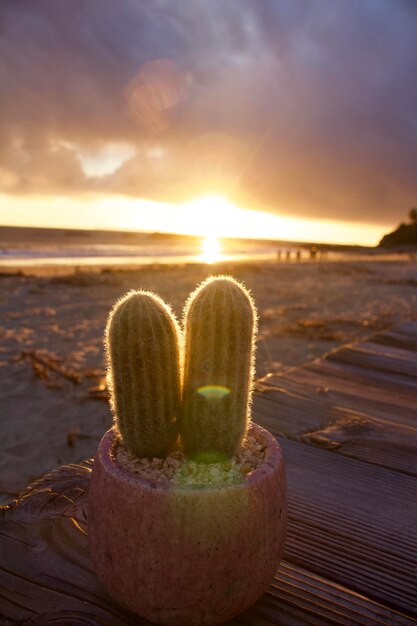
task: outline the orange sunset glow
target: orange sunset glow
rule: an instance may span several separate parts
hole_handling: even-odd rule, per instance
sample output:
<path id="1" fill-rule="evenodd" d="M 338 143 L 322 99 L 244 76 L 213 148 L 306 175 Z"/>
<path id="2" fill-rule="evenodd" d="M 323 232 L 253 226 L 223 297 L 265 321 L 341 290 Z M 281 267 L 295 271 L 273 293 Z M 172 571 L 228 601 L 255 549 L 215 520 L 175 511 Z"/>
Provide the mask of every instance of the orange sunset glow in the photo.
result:
<path id="1" fill-rule="evenodd" d="M 28 198 L 10 198 L 0 195 L 0 202 L 9 207 L 0 212 L 1 222 L 5 225 L 17 225 L 48 226 L 62 228 L 71 228 L 137 230 L 196 235 L 204 237 L 234 237 L 268 239 L 279 239 L 291 241 L 307 241 L 343 243 L 355 243 L 365 245 L 375 245 L 384 231 L 384 227 L 373 224 L 362 224 L 329 220 L 295 218 L 285 214 L 281 216 L 259 211 L 243 209 L 220 197 L 203 196 L 180 205 L 174 205 L 154 201 L 134 200 L 120 196 L 96 199 L 71 199 L 64 197 L 45 198 L 36 196 Z"/>
<path id="2" fill-rule="evenodd" d="M 328 15 L 322 7 L 314 20 L 311 11 L 297 13 L 296 3 L 252 3 L 243 7 L 234 0 L 227 12 L 217 3 L 196 6 L 191 12 L 180 2 L 166 11 L 122 2 L 116 16 L 112 0 L 108 0 L 100 17 L 86 6 L 73 13 L 66 5 L 53 5 L 49 1 L 18 6 L 8 2 L 2 9 L 1 76 L 0 224 L 151 231 L 198 234 L 202 236 L 272 238 L 289 240 L 375 245 L 388 228 L 394 226 L 415 203 L 417 179 L 413 172 L 417 149 L 413 122 L 416 102 L 415 83 L 414 27 L 407 8 L 382 0 L 378 19 L 387 26 L 379 29 L 371 6 L 352 7 L 349 3 Z M 71 37 L 59 36 L 59 47 L 52 46 L 48 33 L 65 31 L 70 22 Z M 25 59 L 31 59 L 31 72 L 25 73 Z"/>
<path id="3" fill-rule="evenodd" d="M 407 54 L 407 42 L 415 42 L 414 32 L 406 11 L 388 5 L 381 8 L 380 19 L 392 28 L 388 38 L 372 25 L 369 8 L 340 7 L 336 22 L 313 20 L 309 12 L 297 16 L 293 4 L 265 8 L 263 2 L 242 8 L 235 1 L 226 14 L 215 4 L 189 12 L 179 3 L 168 12 L 123 3 L 116 17 L 110 0 L 108 5 L 100 17 L 86 7 L 73 14 L 66 7 L 26 6 L 18 10 L 10 3 L 3 8 L 0 48 L 2 63 L 0 117 L 3 129 L 0 156 L 0 224 L 167 232 L 215 237 L 235 237 L 375 245 L 415 202 L 416 178 L 412 173 L 417 148 L 411 126 L 416 93 L 407 77 L 413 75 L 413 55 Z M 52 50 L 47 32 L 64 30 L 69 19 L 73 27 L 72 38 L 61 37 L 59 48 Z M 31 58 L 31 79 L 23 72 L 21 59 Z M 390 55 L 400 31 L 402 55 Z M 371 34 L 357 29 L 369 19 Z M 147 34 L 154 33 L 159 45 L 152 45 Z M 86 37 L 75 26 L 82 23 Z M 375 53 L 369 53 L 370 40 Z"/>

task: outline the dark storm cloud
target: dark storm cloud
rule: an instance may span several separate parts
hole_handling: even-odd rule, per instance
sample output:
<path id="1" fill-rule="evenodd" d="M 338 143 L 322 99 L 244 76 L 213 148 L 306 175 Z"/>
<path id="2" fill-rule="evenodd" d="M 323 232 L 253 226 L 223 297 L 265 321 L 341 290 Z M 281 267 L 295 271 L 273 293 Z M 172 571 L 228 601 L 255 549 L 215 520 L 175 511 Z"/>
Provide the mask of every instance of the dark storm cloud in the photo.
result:
<path id="1" fill-rule="evenodd" d="M 211 191 L 225 192 L 245 206 L 321 217 L 386 222 L 397 221 L 417 199 L 417 5 L 411 0 L 225 0 L 153 0 L 102 0 L 98 3 L 85 0 L 4 0 L 0 6 L 0 183 L 8 193 L 79 193 L 91 191 L 115 192 L 175 201 Z M 136 154 L 109 176 L 88 177 L 80 164 L 79 153 L 97 151 L 105 144 L 121 142 L 135 146 Z M 158 59 L 169 59 L 160 65 L 143 65 Z"/>

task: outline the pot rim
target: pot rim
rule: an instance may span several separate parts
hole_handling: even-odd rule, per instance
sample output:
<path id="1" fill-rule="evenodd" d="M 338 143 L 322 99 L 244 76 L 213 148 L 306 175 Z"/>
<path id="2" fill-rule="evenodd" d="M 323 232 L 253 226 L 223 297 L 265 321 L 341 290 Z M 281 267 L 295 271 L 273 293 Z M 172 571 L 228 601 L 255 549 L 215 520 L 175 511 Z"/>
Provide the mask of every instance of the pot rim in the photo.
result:
<path id="1" fill-rule="evenodd" d="M 115 458 L 115 448 L 118 442 L 118 434 L 114 426 L 107 431 L 102 438 L 99 445 L 97 456 L 104 470 L 122 482 L 135 483 L 146 491 L 165 493 L 176 491 L 181 493 L 206 491 L 212 493 L 218 491 L 242 489 L 251 487 L 261 482 L 276 471 L 276 467 L 283 463 L 282 451 L 278 442 L 271 433 L 254 422 L 250 422 L 248 434 L 254 431 L 263 438 L 266 450 L 265 458 L 260 466 L 248 474 L 244 476 L 241 482 L 218 485 L 180 485 L 169 482 L 159 482 L 143 477 L 120 464 Z"/>

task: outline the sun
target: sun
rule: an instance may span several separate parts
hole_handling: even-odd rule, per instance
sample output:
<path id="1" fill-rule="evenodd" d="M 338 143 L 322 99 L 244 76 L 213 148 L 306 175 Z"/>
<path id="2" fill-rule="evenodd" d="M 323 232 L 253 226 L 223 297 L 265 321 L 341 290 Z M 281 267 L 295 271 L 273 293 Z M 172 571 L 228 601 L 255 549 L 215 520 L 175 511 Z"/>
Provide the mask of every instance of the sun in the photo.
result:
<path id="1" fill-rule="evenodd" d="M 190 223 L 190 226 L 195 233 L 205 237 L 215 237 L 230 236 L 231 231 L 236 224 L 240 210 L 225 197 L 217 195 L 207 195 L 192 200 L 183 205 L 183 209 Z"/>
<path id="2" fill-rule="evenodd" d="M 232 223 L 236 223 L 236 212 L 238 209 L 222 196 L 210 195 L 195 199 L 187 203 L 186 207 L 195 230 L 200 233 L 204 238 L 201 244 L 201 253 L 197 258 L 206 263 L 211 264 L 222 260 L 224 257 L 221 250 L 221 244 L 219 239 L 228 229 Z"/>

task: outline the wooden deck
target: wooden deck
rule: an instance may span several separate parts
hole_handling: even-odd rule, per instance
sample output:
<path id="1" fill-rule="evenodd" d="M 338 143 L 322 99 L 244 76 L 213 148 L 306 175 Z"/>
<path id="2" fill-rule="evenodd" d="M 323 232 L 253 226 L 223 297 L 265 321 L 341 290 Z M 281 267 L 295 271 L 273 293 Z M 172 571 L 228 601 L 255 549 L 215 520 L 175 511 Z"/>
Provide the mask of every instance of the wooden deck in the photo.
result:
<path id="1" fill-rule="evenodd" d="M 248 626 L 344 625 L 381 624 L 401 625 L 417 623 L 417 325 L 414 321 L 375 336 L 363 343 L 346 346 L 312 363 L 279 377 L 269 376 L 259 382 L 254 405 L 254 419 L 277 436 L 283 448 L 286 463 L 289 499 L 289 529 L 284 558 L 269 590 L 255 606 L 230 624 Z M 60 468 L 30 487 L 15 505 L 4 508 L 0 521 L 0 616 L 2 624 L 105 624 L 118 626 L 149 623 L 123 611 L 110 600 L 97 581 L 89 561 L 85 509 L 91 462 Z"/>

